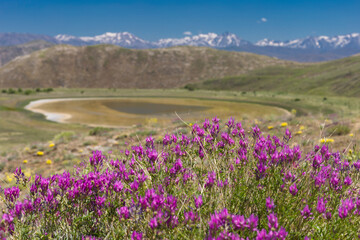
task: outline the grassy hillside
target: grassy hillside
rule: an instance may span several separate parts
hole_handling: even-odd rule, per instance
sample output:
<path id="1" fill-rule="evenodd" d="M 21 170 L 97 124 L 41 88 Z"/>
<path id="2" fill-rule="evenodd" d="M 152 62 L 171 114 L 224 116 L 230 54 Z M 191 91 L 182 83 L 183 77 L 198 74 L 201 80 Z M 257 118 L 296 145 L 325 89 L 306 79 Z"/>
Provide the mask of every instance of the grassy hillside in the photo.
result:
<path id="1" fill-rule="evenodd" d="M 164 49 L 138 50 L 126 49 L 111 45 L 102 45 L 82 47 L 76 47 L 64 45 L 58 45 L 53 47 L 35 52 L 29 55 L 18 58 L 7 64 L 0 69 L 0 87 L 20 87 L 24 88 L 35 87 L 84 87 L 127 88 L 170 88 L 184 86 L 185 84 L 197 82 L 211 78 L 222 78 L 228 76 L 236 76 L 257 69 L 273 65 L 281 66 L 296 65 L 295 63 L 282 61 L 274 58 L 247 53 L 223 51 L 200 47 L 176 47 Z"/>
<path id="2" fill-rule="evenodd" d="M 253 71 L 249 73 L 234 77 L 216 78 L 192 85 L 193 88 L 225 90 L 256 91 L 263 90 L 281 92 L 286 93 L 286 92 L 303 94 L 330 95 L 360 96 L 360 56 L 358 55 L 342 59 L 323 63 L 300 65 L 276 66 L 267 67 Z"/>
<path id="3" fill-rule="evenodd" d="M 39 40 L 41 41 L 34 41 L 27 43 L 19 45 L 11 46 L 0 47 L 0 66 L 2 66 L 9 62 L 15 58 L 21 56 L 29 54 L 35 51 L 53 46 L 53 44 L 45 41 Z"/>

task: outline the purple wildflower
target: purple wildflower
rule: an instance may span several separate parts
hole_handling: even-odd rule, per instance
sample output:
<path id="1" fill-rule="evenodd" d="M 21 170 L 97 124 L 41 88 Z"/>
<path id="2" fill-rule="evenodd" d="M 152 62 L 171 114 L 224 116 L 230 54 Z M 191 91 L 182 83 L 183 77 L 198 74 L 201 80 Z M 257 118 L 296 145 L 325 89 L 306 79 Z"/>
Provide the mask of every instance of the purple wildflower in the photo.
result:
<path id="1" fill-rule="evenodd" d="M 350 186 L 352 184 L 352 180 L 350 176 L 347 176 L 344 180 L 344 184 L 348 186 Z"/>
<path id="2" fill-rule="evenodd" d="M 326 200 L 325 202 L 324 198 L 318 198 L 318 201 L 316 210 L 320 213 L 324 213 L 326 210 Z"/>
<path id="3" fill-rule="evenodd" d="M 340 205 L 338 209 L 339 217 L 342 218 L 346 218 L 350 212 L 354 209 L 355 205 L 352 199 L 350 198 L 351 199 L 342 200 L 342 204 Z"/>
<path id="4" fill-rule="evenodd" d="M 4 193 L 6 200 L 7 200 L 11 202 L 15 202 L 17 198 L 19 198 L 20 189 L 16 186 L 10 188 L 6 188 L 4 189 Z"/>
<path id="5" fill-rule="evenodd" d="M 274 209 L 275 205 L 273 199 L 270 198 L 272 197 L 268 197 L 267 199 L 266 197 L 266 206 L 268 210 L 270 210 Z"/>
<path id="6" fill-rule="evenodd" d="M 306 219 L 310 217 L 312 215 L 311 210 L 307 204 L 301 212 L 301 216 L 302 215 L 304 219 Z"/>
<path id="7" fill-rule="evenodd" d="M 262 231 L 258 231 L 257 235 L 256 240 L 267 240 L 267 233 L 265 229 L 260 230 Z"/>
<path id="8" fill-rule="evenodd" d="M 277 238 L 278 238 L 281 240 L 287 239 L 286 238 L 288 234 L 286 231 L 287 230 L 283 227 L 281 227 L 277 234 Z"/>
<path id="9" fill-rule="evenodd" d="M 196 199 L 196 196 L 194 196 L 195 207 L 198 208 L 200 208 L 203 203 L 202 197 L 200 194 Z"/>
<path id="10" fill-rule="evenodd" d="M 142 240 L 143 238 L 143 233 L 134 231 L 132 234 L 131 239 L 132 240 Z"/>
<path id="11" fill-rule="evenodd" d="M 268 218 L 268 225 L 269 229 L 276 229 L 274 230 L 278 229 L 279 225 L 278 224 L 278 220 L 276 214 L 272 213 L 267 216 Z"/>
<path id="12" fill-rule="evenodd" d="M 157 228 L 159 225 L 156 217 L 154 217 L 150 220 L 149 225 L 151 229 L 153 229 Z"/>
<path id="13" fill-rule="evenodd" d="M 256 229 L 258 225 L 258 217 L 253 214 L 252 213 L 248 219 L 247 218 L 248 228 L 252 231 L 256 231 Z"/>
<path id="14" fill-rule="evenodd" d="M 96 151 L 93 152 L 93 156 L 91 157 L 90 158 L 90 165 L 94 166 L 95 170 L 99 167 L 101 167 L 103 163 L 103 162 L 106 158 L 107 157 L 103 155 L 101 151 L 96 150 Z"/>
<path id="15" fill-rule="evenodd" d="M 130 213 L 127 207 L 125 206 L 124 206 L 119 209 L 117 209 L 117 212 L 121 220 L 123 217 L 124 219 L 128 219 L 130 217 Z"/>
<path id="16" fill-rule="evenodd" d="M 234 215 L 232 218 L 232 222 L 234 227 L 237 229 L 243 229 L 247 227 L 248 227 L 247 221 L 246 220 L 244 216 L 240 215 Z"/>
<path id="17" fill-rule="evenodd" d="M 287 128 L 284 135 L 284 141 L 288 142 L 292 137 L 291 133 L 288 128 Z"/>
<path id="18" fill-rule="evenodd" d="M 297 194 L 298 190 L 295 182 L 294 184 L 289 187 L 289 192 L 294 196 Z"/>
<path id="19" fill-rule="evenodd" d="M 120 181 L 116 181 L 113 186 L 115 192 L 119 192 L 122 191 L 123 187 L 122 182 Z"/>

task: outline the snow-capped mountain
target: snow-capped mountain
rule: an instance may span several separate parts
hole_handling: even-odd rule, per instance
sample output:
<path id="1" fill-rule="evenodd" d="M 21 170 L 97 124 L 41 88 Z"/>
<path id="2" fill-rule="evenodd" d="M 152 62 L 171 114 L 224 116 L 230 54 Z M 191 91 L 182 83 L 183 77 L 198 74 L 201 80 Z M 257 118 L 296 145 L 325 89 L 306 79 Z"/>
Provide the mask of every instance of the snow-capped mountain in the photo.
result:
<path id="1" fill-rule="evenodd" d="M 141 49 L 158 48 L 162 48 L 176 46 L 202 46 L 231 51 L 242 51 L 265 55 L 282 59 L 306 62 L 323 61 L 331 60 L 345 57 L 360 53 L 360 33 L 355 33 L 330 37 L 328 36 L 318 36 L 286 41 L 280 41 L 264 39 L 254 44 L 248 41 L 244 40 L 232 33 L 227 32 L 222 34 L 211 33 L 188 36 L 181 38 L 166 38 L 151 42 L 140 38 L 129 32 L 120 32 L 116 33 L 108 32 L 103 34 L 95 36 L 84 36 L 80 37 L 62 34 L 60 34 L 54 37 L 46 35 L 18 33 L 0 33 L 0 46 L 8 46 L 22 44 L 32 41 L 43 40 L 55 44 L 68 44 L 76 46 L 83 46 L 99 44 L 112 44 L 127 48 Z"/>
<path id="2" fill-rule="evenodd" d="M 69 35 L 58 35 L 54 37 L 61 43 L 76 45 L 83 45 L 104 44 L 111 44 L 131 48 L 148 48 L 153 46 L 149 41 L 146 41 L 128 32 L 124 32 L 114 33 L 108 32 L 101 35 L 91 37 L 87 36 L 83 37 L 77 37 Z"/>
<path id="3" fill-rule="evenodd" d="M 297 49 L 318 49 L 331 50 L 349 47 L 360 49 L 360 33 L 355 33 L 330 37 L 326 36 L 307 37 L 302 39 L 297 39 L 286 41 L 280 41 L 264 39 L 254 44 L 248 41 L 242 39 L 232 33 L 227 32 L 222 34 L 211 33 L 188 36 L 181 38 L 169 38 L 161 39 L 155 42 L 146 41 L 128 32 L 122 32 L 114 33 L 108 32 L 101 35 L 93 36 L 77 37 L 69 35 L 58 35 L 54 37 L 58 43 L 68 44 L 80 46 L 84 45 L 103 44 L 112 44 L 128 48 L 162 48 L 167 47 L 188 45 L 189 46 L 203 46 L 217 48 L 229 48 L 250 46 L 265 47 L 283 47 Z"/>
<path id="4" fill-rule="evenodd" d="M 69 35 L 58 35 L 54 38 L 61 43 L 67 44 L 78 45 L 105 44 L 112 44 L 130 48 L 155 48 L 153 47 L 162 48 L 167 47 L 184 45 L 193 46 L 204 46 L 218 48 L 233 47 L 237 47 L 251 44 L 251 43 L 242 39 L 231 33 L 224 33 L 220 35 L 213 33 L 202 34 L 191 36 L 187 36 L 183 38 L 173 38 L 161 39 L 155 42 L 146 41 L 138 37 L 133 34 L 126 32 L 112 33 L 108 32 L 104 34 L 91 37 L 77 37 Z"/>
<path id="5" fill-rule="evenodd" d="M 173 38 L 161 39 L 153 44 L 159 47 L 167 47 L 183 45 L 194 46 L 202 46 L 218 48 L 233 47 L 237 47 L 245 45 L 250 45 L 251 43 L 240 38 L 234 34 L 227 32 L 220 35 L 216 34 L 217 33 L 200 34 L 192 36 L 188 36 L 183 38 Z"/>
<path id="6" fill-rule="evenodd" d="M 356 47 L 360 48 L 360 33 L 353 33 L 351 34 L 334 36 L 332 37 L 325 36 L 309 37 L 301 39 L 297 39 L 288 41 L 277 41 L 266 39 L 257 42 L 255 45 L 265 47 L 265 46 L 280 47 L 296 48 L 305 49 L 336 49 L 348 47 Z"/>

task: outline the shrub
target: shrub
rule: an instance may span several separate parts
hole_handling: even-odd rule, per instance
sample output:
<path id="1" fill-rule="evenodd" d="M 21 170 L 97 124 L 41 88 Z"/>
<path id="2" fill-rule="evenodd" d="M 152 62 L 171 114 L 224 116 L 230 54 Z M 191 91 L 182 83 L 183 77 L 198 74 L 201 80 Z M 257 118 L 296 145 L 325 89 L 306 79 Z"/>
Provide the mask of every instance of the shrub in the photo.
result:
<path id="1" fill-rule="evenodd" d="M 89 141 L 85 141 L 83 144 L 83 146 L 88 146 L 97 144 L 95 143 L 97 142 Z"/>
<path id="2" fill-rule="evenodd" d="M 55 134 L 54 141 L 55 142 L 62 142 L 66 143 L 75 138 L 75 133 L 71 131 L 64 131 L 66 132 L 62 132 L 56 135 Z"/>
<path id="3" fill-rule="evenodd" d="M 47 92 L 48 93 L 53 91 L 53 88 L 46 88 L 42 90 L 44 91 L 42 92 Z"/>
<path id="4" fill-rule="evenodd" d="M 9 88 L 7 92 L 9 94 L 15 94 L 16 92 L 14 89 L 10 88 Z"/>
<path id="5" fill-rule="evenodd" d="M 32 92 L 32 90 L 28 89 L 24 91 L 25 96 L 26 95 L 30 95 Z"/>
<path id="6" fill-rule="evenodd" d="M 342 124 L 338 124 L 338 125 L 329 126 L 326 130 L 328 137 L 329 135 L 333 136 L 337 136 L 346 135 L 350 133 L 350 127 L 347 125 Z"/>
<path id="7" fill-rule="evenodd" d="M 110 131 L 110 129 L 108 128 L 100 127 L 96 127 L 94 128 L 89 131 L 89 135 L 92 136 L 101 136 L 106 134 L 106 133 Z"/>
<path id="8" fill-rule="evenodd" d="M 192 84 L 188 84 L 184 86 L 184 89 L 186 89 L 190 91 L 194 91 L 195 90 L 195 86 Z"/>

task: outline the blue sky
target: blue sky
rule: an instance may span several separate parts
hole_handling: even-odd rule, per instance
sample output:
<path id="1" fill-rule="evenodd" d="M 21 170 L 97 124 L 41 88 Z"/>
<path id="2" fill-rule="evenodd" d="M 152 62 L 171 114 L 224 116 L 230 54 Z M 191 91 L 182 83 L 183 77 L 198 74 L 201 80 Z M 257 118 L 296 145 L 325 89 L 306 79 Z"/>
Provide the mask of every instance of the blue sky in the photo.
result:
<path id="1" fill-rule="evenodd" d="M 236 1 L 226 0 L 221 1 L 207 0 L 178 0 L 124 1 L 104 0 L 100 1 L 88 0 L 0 0 L 0 32 L 22 32 L 55 35 L 60 33 L 78 36 L 89 36 L 101 34 L 105 32 L 118 32 L 127 31 L 147 40 L 155 40 L 168 37 L 182 37 L 184 32 L 190 32 L 194 34 L 211 32 L 220 33 L 227 31 L 232 32 L 245 39 L 254 42 L 264 38 L 279 40 L 286 40 L 314 35 L 336 35 L 356 32 L 360 32 L 360 0 L 305 0 L 301 1 L 289 0 L 240 0 Z"/>

